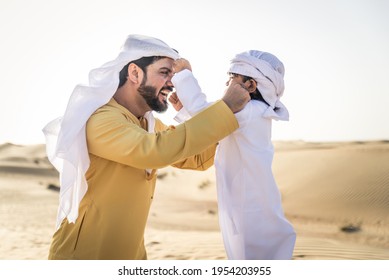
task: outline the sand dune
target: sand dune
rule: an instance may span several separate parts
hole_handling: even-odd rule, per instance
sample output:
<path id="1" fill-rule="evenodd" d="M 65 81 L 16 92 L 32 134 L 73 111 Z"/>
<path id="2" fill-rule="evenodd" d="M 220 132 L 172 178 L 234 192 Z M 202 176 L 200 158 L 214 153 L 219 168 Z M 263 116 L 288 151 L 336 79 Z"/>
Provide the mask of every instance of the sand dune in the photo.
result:
<path id="1" fill-rule="evenodd" d="M 297 241 L 293 259 L 389 259 L 389 141 L 326 143 L 282 142 L 275 143 L 276 150 L 273 169 L 282 195 L 284 209 L 287 216 L 294 225 L 297 232 Z M 21 146 L 3 143 L 0 147 L 0 240 L 0 259 L 46 259 L 54 227 L 58 201 L 58 180 L 57 173 L 47 160 L 43 145 Z M 175 169 L 168 167 L 160 170 L 154 202 L 152 206 L 146 232 L 146 243 L 149 259 L 226 259 L 218 224 L 214 168 L 202 172 Z"/>

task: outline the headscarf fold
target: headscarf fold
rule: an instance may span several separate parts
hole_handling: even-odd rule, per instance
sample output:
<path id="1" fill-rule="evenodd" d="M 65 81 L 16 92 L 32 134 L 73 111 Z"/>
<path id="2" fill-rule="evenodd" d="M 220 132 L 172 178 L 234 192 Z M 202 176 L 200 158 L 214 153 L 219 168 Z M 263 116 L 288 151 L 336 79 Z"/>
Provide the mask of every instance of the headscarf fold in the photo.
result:
<path id="1" fill-rule="evenodd" d="M 85 175 L 90 163 L 87 146 L 85 129 L 86 123 L 90 116 L 100 107 L 109 102 L 119 86 L 119 73 L 126 64 L 143 57 L 158 56 L 168 57 L 174 59 L 179 57 L 177 52 L 162 41 L 155 38 L 142 35 L 129 35 L 116 59 L 106 63 L 100 67 L 89 71 L 89 85 L 77 85 L 73 91 L 63 116 L 52 121 L 43 128 L 43 132 L 46 138 L 46 152 L 49 160 L 60 174 L 60 199 L 56 226 L 59 227 L 63 219 L 67 218 L 69 222 L 74 223 L 78 216 L 78 211 L 79 205 L 86 192 L 88 187 Z M 147 114 L 149 121 L 149 128 L 153 127 L 154 123 L 151 116 Z"/>
<path id="2" fill-rule="evenodd" d="M 253 78 L 257 83 L 257 88 L 269 106 L 263 115 L 263 117 L 277 120 L 289 120 L 289 113 L 285 106 L 281 103 L 280 99 L 284 91 L 284 75 L 285 71 L 283 63 L 276 57 L 270 53 L 254 50 L 249 51 L 238 54 L 231 60 L 229 72 L 246 76 Z"/>

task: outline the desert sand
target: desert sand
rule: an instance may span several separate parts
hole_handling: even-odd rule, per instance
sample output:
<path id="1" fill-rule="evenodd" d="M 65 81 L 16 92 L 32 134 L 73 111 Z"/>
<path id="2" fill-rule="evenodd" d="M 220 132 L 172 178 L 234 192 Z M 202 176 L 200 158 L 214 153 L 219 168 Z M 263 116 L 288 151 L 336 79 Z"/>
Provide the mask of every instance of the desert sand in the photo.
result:
<path id="1" fill-rule="evenodd" d="M 297 234 L 297 240 L 293 258 L 297 260 L 335 260 L 339 259 L 354 260 L 389 260 L 389 141 L 369 142 L 316 143 L 296 142 L 276 142 L 273 168 L 275 177 L 281 192 L 285 214 L 295 227 Z M 21 146 L 10 144 L 1 144 L 0 152 L 0 259 L 7 260 L 46 259 L 54 229 L 58 200 L 58 175 L 46 158 L 44 145 Z M 218 224 L 216 188 L 213 168 L 203 172 L 177 169 L 168 167 L 159 171 L 156 191 L 146 231 L 145 240 L 149 259 L 196 259 L 205 260 L 226 259 Z"/>

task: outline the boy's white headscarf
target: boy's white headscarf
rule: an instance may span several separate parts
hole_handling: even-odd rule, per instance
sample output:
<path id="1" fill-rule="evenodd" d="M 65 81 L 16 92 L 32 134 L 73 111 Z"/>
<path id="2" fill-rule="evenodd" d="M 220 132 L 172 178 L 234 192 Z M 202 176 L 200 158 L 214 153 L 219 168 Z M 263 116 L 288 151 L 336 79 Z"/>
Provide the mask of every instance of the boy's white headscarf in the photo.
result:
<path id="1" fill-rule="evenodd" d="M 106 63 L 99 68 L 91 70 L 89 74 L 89 85 L 77 85 L 73 91 L 63 116 L 52 121 L 46 125 L 43 129 L 46 139 L 46 151 L 50 161 L 60 174 L 60 199 L 57 220 L 57 228 L 59 227 L 63 219 L 67 218 L 69 222 L 75 222 L 78 216 L 78 211 L 79 205 L 87 190 L 87 183 L 85 175 L 90 163 L 86 141 L 85 125 L 90 116 L 100 107 L 109 102 L 119 86 L 119 73 L 126 64 L 143 57 L 158 56 L 168 57 L 174 59 L 178 59 L 178 53 L 161 40 L 143 35 L 129 35 L 126 40 L 118 56 L 115 60 Z"/>
<path id="2" fill-rule="evenodd" d="M 246 76 L 253 78 L 257 83 L 257 88 L 267 103 L 270 105 L 262 117 L 279 120 L 289 120 L 289 114 L 287 108 L 279 101 L 284 91 L 284 75 L 285 71 L 283 63 L 276 57 L 269 53 L 255 50 L 252 50 L 236 55 L 231 61 L 229 72 Z M 279 108 L 275 110 L 276 107 Z"/>

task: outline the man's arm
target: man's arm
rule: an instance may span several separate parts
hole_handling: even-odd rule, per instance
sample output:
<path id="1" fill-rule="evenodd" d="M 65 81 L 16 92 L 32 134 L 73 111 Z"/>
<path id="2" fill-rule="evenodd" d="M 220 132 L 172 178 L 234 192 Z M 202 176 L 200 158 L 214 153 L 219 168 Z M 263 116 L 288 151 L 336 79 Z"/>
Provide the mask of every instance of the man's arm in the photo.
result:
<path id="1" fill-rule="evenodd" d="M 103 158 L 127 165 L 142 169 L 155 169 L 167 166 L 202 152 L 228 135 L 238 128 L 238 124 L 234 115 L 224 101 L 218 101 L 186 122 L 168 130 L 156 133 L 149 133 L 129 121 L 122 115 L 115 111 L 107 111 L 101 110 L 94 114 L 88 121 L 86 130 L 87 134 L 88 148 L 89 152 Z"/>

